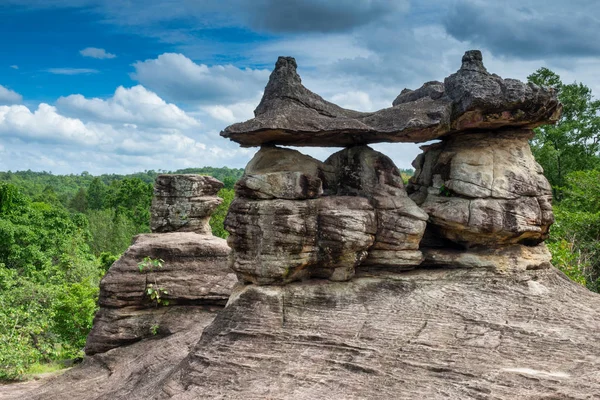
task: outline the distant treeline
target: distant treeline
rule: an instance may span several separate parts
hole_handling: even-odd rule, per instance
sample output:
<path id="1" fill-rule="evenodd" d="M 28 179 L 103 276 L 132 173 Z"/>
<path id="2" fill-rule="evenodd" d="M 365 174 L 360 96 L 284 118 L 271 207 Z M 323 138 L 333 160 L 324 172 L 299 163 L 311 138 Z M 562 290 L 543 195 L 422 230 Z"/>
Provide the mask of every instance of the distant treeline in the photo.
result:
<path id="1" fill-rule="evenodd" d="M 39 365 L 81 356 L 86 337 L 92 325 L 100 279 L 113 262 L 126 250 L 135 234 L 149 232 L 150 208 L 153 193 L 153 184 L 158 174 L 168 171 L 148 171 L 127 175 L 107 175 L 93 176 L 85 172 L 78 175 L 54 175 L 48 172 L 19 171 L 15 172 L 0 172 L 0 380 L 19 378 Z M 216 211 L 211 224 L 216 235 L 226 237 L 223 222 L 233 195 L 233 186 L 243 173 L 242 169 L 204 167 L 174 171 L 173 173 L 192 173 L 210 175 L 224 182 L 226 187 L 218 194 L 226 200 Z"/>

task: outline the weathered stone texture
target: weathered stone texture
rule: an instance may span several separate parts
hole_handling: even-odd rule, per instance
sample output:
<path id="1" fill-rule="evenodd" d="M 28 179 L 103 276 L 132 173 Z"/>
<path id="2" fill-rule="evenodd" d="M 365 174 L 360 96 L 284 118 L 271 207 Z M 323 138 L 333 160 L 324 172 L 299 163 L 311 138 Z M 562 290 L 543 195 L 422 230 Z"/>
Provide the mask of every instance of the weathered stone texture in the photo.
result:
<path id="1" fill-rule="evenodd" d="M 113 264 L 101 282 L 99 301 L 100 310 L 97 314 L 86 344 L 86 354 L 102 352 L 152 336 L 151 327 L 157 325 L 165 332 L 175 332 L 186 328 L 188 316 L 179 319 L 178 315 L 185 315 L 185 310 L 176 311 L 177 306 L 196 306 L 207 307 L 224 305 L 236 280 L 234 274 L 229 271 L 228 266 L 229 248 L 224 239 L 187 232 L 173 232 L 175 233 L 137 235 L 133 243 L 118 261 Z M 168 307 L 155 304 L 146 294 L 148 284 L 155 284 L 169 292 L 162 297 L 170 303 Z M 164 260 L 162 269 L 157 267 L 140 272 L 138 265 L 145 257 Z"/>
<path id="2" fill-rule="evenodd" d="M 161 385 L 162 399 L 190 400 L 200 397 L 231 397 L 289 399 L 488 399 L 539 399 L 543 398 L 592 399 L 600 392 L 598 375 L 600 344 L 600 297 L 572 282 L 554 269 L 500 273 L 482 268 L 419 270 L 396 274 L 365 271 L 368 276 L 361 277 L 360 269 L 353 281 L 340 283 L 295 283 L 280 287 L 244 286 L 235 291 L 227 307 L 204 332 L 201 339 L 185 361 Z"/>
<path id="3" fill-rule="evenodd" d="M 551 205 L 552 192 L 540 166 L 535 161 L 529 147 L 530 131 L 503 131 L 495 133 L 487 132 L 455 135 L 440 143 L 425 147 L 425 152 L 414 161 L 416 171 L 408 187 L 409 194 L 430 216 L 430 223 L 435 232 L 445 238 L 465 246 L 482 245 L 493 247 L 515 243 L 532 243 L 540 242 L 547 238 L 549 227 L 554 221 Z"/>
<path id="4" fill-rule="evenodd" d="M 400 269 L 411 269 L 419 265 L 422 259 L 419 249 L 419 243 L 424 233 L 428 215 L 422 210 L 407 196 L 401 176 L 399 171 L 391 159 L 367 146 L 356 146 L 345 149 L 330 156 L 324 163 L 332 166 L 335 171 L 335 181 L 328 186 L 337 189 L 336 194 L 360 196 L 368 198 L 376 213 L 377 229 L 373 246 L 369 248 L 368 255 L 362 264 L 367 265 L 394 266 Z"/>
<path id="5" fill-rule="evenodd" d="M 247 166 L 244 176 L 236 185 L 236 198 L 230 207 L 224 226 L 231 233 L 227 241 L 233 250 L 233 269 L 243 281 L 264 284 L 285 283 L 311 277 L 321 277 L 333 280 L 348 280 L 353 276 L 355 268 L 361 264 L 395 266 L 401 269 L 415 268 L 422 260 L 418 247 L 428 217 L 406 194 L 399 171 L 390 159 L 366 146 L 356 146 L 341 151 L 331 156 L 324 163 L 293 150 L 270 147 L 261 149 Z"/>
<path id="6" fill-rule="evenodd" d="M 211 230 L 209 225 L 210 215 L 223 200 L 215 195 L 224 185 L 213 177 L 190 174 L 174 175 L 164 174 L 157 176 L 151 210 L 151 228 L 153 232 L 161 233 L 178 231 L 183 232 L 195 232 L 201 234 L 210 234 Z"/>
<path id="7" fill-rule="evenodd" d="M 254 119 L 227 127 L 221 135 L 245 146 L 258 146 L 268 144 L 303 146 L 347 146 L 383 142 L 424 142 L 467 129 L 494 129 L 504 127 L 520 127 L 533 128 L 543 124 L 556 122 L 560 116 L 561 108 L 554 90 L 532 84 L 525 84 L 515 79 L 503 79 L 496 75 L 488 73 L 483 65 L 481 53 L 477 51 L 469 51 L 463 56 L 462 65 L 458 72 L 446 78 L 444 82 L 428 82 L 415 91 L 405 89 L 393 102 L 393 107 L 367 113 L 344 109 L 323 99 L 303 86 L 297 73 L 295 60 L 290 57 L 280 57 L 266 87 L 262 100 L 256 109 Z"/>

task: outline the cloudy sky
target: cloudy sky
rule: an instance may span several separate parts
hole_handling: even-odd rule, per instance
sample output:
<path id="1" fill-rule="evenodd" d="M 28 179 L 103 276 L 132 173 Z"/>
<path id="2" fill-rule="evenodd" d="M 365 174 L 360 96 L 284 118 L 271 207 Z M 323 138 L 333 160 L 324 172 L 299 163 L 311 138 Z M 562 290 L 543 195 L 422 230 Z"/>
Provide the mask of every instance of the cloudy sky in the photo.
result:
<path id="1" fill-rule="evenodd" d="M 464 50 L 481 48 L 488 71 L 523 80 L 542 65 L 558 73 L 565 82 L 579 81 L 591 87 L 595 94 L 600 93 L 600 40 L 600 3 L 594 0 L 506 0 L 500 3 L 480 0 L 157 0 L 0 0 L 0 170 L 43 170 L 58 173 L 126 173 L 150 169 L 172 170 L 185 167 L 218 166 L 243 167 L 257 149 L 243 149 L 219 136 L 219 131 L 231 123 L 251 118 L 278 55 L 295 56 L 305 86 L 346 108 L 368 111 L 388 107 L 402 88 L 417 88 L 425 81 L 440 80 L 458 69 Z M 394 159 L 399 167 L 406 168 L 419 151 L 412 143 L 374 146 Z M 304 149 L 322 160 L 336 149 Z"/>

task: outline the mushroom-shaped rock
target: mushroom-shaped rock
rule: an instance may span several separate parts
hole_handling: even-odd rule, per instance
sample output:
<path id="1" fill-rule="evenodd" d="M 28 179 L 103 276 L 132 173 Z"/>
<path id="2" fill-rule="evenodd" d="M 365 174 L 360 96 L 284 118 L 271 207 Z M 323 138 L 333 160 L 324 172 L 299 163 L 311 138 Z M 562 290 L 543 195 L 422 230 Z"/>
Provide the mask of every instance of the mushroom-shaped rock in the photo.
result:
<path id="1" fill-rule="evenodd" d="M 422 142 L 432 140 L 460 130 L 481 128 L 520 127 L 532 128 L 545 123 L 555 123 L 560 116 L 561 108 L 553 89 L 523 83 L 513 79 L 503 79 L 496 75 L 489 74 L 483 65 L 481 53 L 477 51 L 470 51 L 465 54 L 459 71 L 445 79 L 444 83 L 432 81 L 413 91 L 405 89 L 393 102 L 393 107 L 367 113 L 345 109 L 325 100 L 302 85 L 295 60 L 290 57 L 280 57 L 271 75 L 262 99 L 255 111 L 255 118 L 245 122 L 233 124 L 220 134 L 244 146 L 258 146 L 268 144 L 341 147 L 382 142 Z"/>

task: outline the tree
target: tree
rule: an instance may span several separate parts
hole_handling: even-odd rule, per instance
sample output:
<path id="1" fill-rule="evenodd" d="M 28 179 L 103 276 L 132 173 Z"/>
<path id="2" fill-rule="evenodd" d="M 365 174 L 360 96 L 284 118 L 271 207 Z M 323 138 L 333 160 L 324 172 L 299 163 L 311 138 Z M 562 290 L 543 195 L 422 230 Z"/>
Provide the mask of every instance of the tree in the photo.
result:
<path id="1" fill-rule="evenodd" d="M 73 197 L 69 203 L 69 207 L 70 209 L 81 213 L 85 213 L 88 208 L 88 203 L 87 194 L 84 188 L 80 188 L 76 195 Z"/>
<path id="2" fill-rule="evenodd" d="M 139 227 L 143 227 L 145 231 L 149 231 L 150 215 L 150 208 L 153 192 L 153 185 L 145 182 L 138 178 L 126 178 L 119 181 L 114 181 L 109 188 L 109 192 L 107 195 L 107 201 L 109 206 L 115 208 L 118 214 L 126 215 L 130 219 Z"/>
<path id="3" fill-rule="evenodd" d="M 600 166 L 600 160 L 598 156 L 600 145 L 600 101 L 593 98 L 591 89 L 581 83 L 563 84 L 558 75 L 546 68 L 541 68 L 528 77 L 528 81 L 540 85 L 555 87 L 558 92 L 558 98 L 563 105 L 563 115 L 555 126 L 547 125 L 536 129 L 536 135 L 531 144 L 535 158 L 543 166 L 546 176 L 554 189 L 555 197 L 560 198 L 560 188 L 565 185 L 565 178 L 570 172 L 580 170 L 590 170 Z"/>
<path id="4" fill-rule="evenodd" d="M 229 237 L 229 232 L 226 231 L 224 227 L 224 221 L 226 217 L 229 207 L 234 198 L 234 190 L 232 189 L 223 188 L 218 192 L 218 196 L 225 200 L 220 204 L 212 215 L 210 221 L 211 228 L 213 235 L 218 237 L 225 238 Z"/>
<path id="5" fill-rule="evenodd" d="M 100 210 L 104 208 L 104 200 L 106 193 L 106 185 L 99 179 L 101 178 L 96 177 L 91 181 L 87 194 L 87 200 L 88 206 L 90 210 Z"/>

